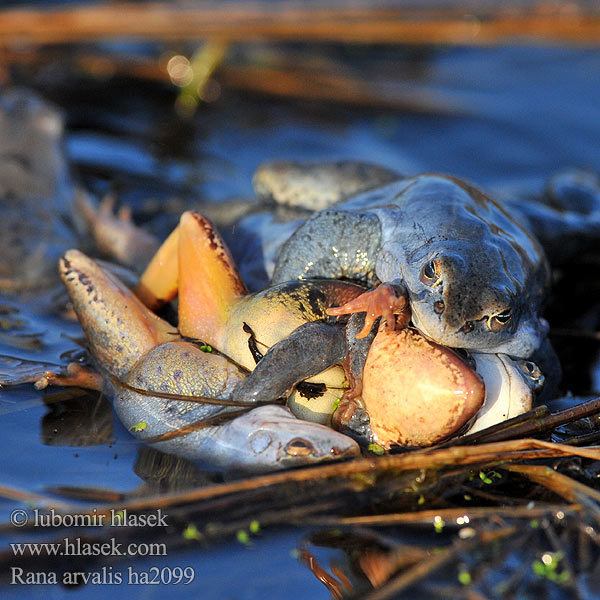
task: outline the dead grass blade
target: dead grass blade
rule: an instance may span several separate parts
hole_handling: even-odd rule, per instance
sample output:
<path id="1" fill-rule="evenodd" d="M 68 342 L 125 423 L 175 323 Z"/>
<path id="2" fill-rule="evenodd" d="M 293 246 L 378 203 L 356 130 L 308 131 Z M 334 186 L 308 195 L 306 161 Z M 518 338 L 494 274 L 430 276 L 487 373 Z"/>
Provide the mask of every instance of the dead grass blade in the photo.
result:
<path id="1" fill-rule="evenodd" d="M 72 510 L 73 506 L 57 500 L 45 495 L 34 493 L 16 488 L 3 485 L 0 485 L 0 497 L 7 499 L 15 500 L 34 506 L 38 506 L 59 511 L 67 511 Z"/>
<path id="2" fill-rule="evenodd" d="M 454 466 L 484 465 L 491 466 L 503 465 L 508 462 L 567 456 L 580 456 L 600 461 L 600 447 L 592 448 L 579 448 L 533 439 L 525 439 L 466 447 L 456 447 L 441 449 L 425 449 L 399 455 L 360 459 L 316 467 L 311 467 L 260 476 L 172 494 L 153 496 L 132 500 L 126 503 L 96 507 L 94 514 L 107 513 L 112 509 L 144 510 L 162 508 L 221 498 L 234 494 L 252 492 L 292 482 L 321 482 L 342 478 L 346 478 L 359 489 L 376 484 L 376 475 L 387 473 L 399 474 L 405 471 L 424 469 L 433 470 Z"/>
<path id="3" fill-rule="evenodd" d="M 310 524 L 336 526 L 349 525 L 365 527 L 371 527 L 416 524 L 433 524 L 440 521 L 450 526 L 454 525 L 462 526 L 475 520 L 494 518 L 526 518 L 537 519 L 543 516 L 561 512 L 565 514 L 582 512 L 582 504 L 569 504 L 567 505 L 552 505 L 528 507 L 524 506 L 498 507 L 497 506 L 433 509 L 413 512 L 369 515 L 350 517 L 330 518 L 329 517 L 310 519 Z"/>
<path id="4" fill-rule="evenodd" d="M 517 533 L 517 527 L 508 527 L 494 532 L 484 532 L 470 539 L 457 542 L 450 548 L 443 549 L 431 555 L 428 560 L 423 560 L 411 568 L 404 571 L 399 575 L 392 578 L 379 588 L 364 596 L 364 600 L 385 600 L 398 594 L 420 580 L 442 567 L 460 554 L 482 545 L 490 544 L 498 540 L 513 536 Z"/>
<path id="5" fill-rule="evenodd" d="M 600 503 L 600 491 L 575 480 L 546 466 L 524 465 L 507 465 L 502 467 L 509 471 L 522 474 L 529 479 L 549 489 L 569 502 L 579 502 L 582 495 L 594 500 Z"/>
<path id="6" fill-rule="evenodd" d="M 0 15 L 0 45 L 47 44 L 86 42 L 115 38 L 159 39 L 176 41 L 206 39 L 232 41 L 280 40 L 293 41 L 319 41 L 357 43 L 424 44 L 491 44 L 522 39 L 544 41 L 559 41 L 577 44 L 597 44 L 600 34 L 600 18 L 594 6 L 572 1 L 567 12 L 559 4 L 544 2 L 534 4 L 512 1 L 492 5 L 485 3 L 479 8 L 472 4 L 467 12 L 457 4 L 438 3 L 415 9 L 415 5 L 373 5 L 357 3 L 340 4 L 313 2 L 296 3 L 236 2 L 203 4 L 201 9 L 175 7 L 165 2 L 129 3 L 114 3 L 53 10 L 15 9 L 3 11 Z"/>

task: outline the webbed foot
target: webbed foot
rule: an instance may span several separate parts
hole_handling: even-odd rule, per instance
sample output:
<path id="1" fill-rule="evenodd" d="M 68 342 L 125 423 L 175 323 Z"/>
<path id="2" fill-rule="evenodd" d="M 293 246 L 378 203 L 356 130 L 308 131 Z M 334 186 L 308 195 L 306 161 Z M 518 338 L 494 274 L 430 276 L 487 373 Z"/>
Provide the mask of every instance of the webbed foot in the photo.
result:
<path id="1" fill-rule="evenodd" d="M 408 294 L 406 289 L 402 284 L 384 283 L 373 290 L 364 293 L 342 306 L 327 309 L 327 315 L 338 316 L 362 312 L 366 312 L 364 327 L 355 338 L 360 339 L 367 336 L 377 318 L 382 317 L 381 328 L 385 331 L 392 331 L 396 328 L 405 328 L 410 318 L 408 307 Z"/>
<path id="2" fill-rule="evenodd" d="M 56 372 L 48 370 L 43 373 L 34 383 L 36 390 L 42 390 L 49 386 L 78 387 L 101 391 L 103 388 L 103 379 L 100 374 L 77 363 L 71 361 L 64 371 Z"/>
<path id="3" fill-rule="evenodd" d="M 120 263 L 135 269 L 146 263 L 159 247 L 159 241 L 152 235 L 134 224 L 129 207 L 122 207 L 115 215 L 114 208 L 115 199 L 110 195 L 100 202 L 99 206 L 95 206 L 89 197 L 83 193 L 78 193 L 75 198 L 75 207 L 91 234 L 99 251 L 115 259 Z"/>
<path id="4" fill-rule="evenodd" d="M 356 440 L 363 445 L 369 444 L 372 440 L 372 433 L 370 425 L 370 417 L 360 397 L 358 390 L 349 390 L 342 398 L 332 418 L 332 425 L 336 430 L 349 436 Z"/>

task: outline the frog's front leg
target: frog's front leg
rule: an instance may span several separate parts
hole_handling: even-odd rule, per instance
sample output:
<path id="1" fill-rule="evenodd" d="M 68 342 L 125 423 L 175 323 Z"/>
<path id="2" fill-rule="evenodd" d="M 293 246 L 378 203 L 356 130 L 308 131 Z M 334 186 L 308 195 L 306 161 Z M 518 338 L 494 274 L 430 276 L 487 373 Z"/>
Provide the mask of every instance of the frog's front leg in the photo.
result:
<path id="1" fill-rule="evenodd" d="M 271 347 L 246 379 L 237 386 L 231 398 L 237 401 L 248 399 L 255 401 L 267 401 L 287 396 L 294 385 L 305 379 L 322 372 L 332 365 L 341 363 L 346 355 L 346 342 L 344 328 L 336 325 L 331 325 L 320 322 L 309 322 L 297 328 L 286 338 Z"/>
<path id="2" fill-rule="evenodd" d="M 410 314 L 408 302 L 408 293 L 405 286 L 401 283 L 383 283 L 373 290 L 365 292 L 342 306 L 327 309 L 327 315 L 338 316 L 365 312 L 364 327 L 355 337 L 359 339 L 367 336 L 376 320 L 381 317 L 381 328 L 386 331 L 391 331 L 396 328 L 400 329 L 406 327 L 410 319 Z"/>
<path id="3" fill-rule="evenodd" d="M 372 441 L 372 433 L 369 416 L 362 398 L 364 369 L 370 348 L 378 328 L 369 328 L 365 337 L 359 337 L 358 332 L 365 330 L 365 318 L 360 314 L 351 314 L 345 329 L 346 344 L 347 352 L 343 364 L 349 383 L 348 389 L 344 392 L 332 417 L 332 425 L 338 430 L 352 437 L 365 446 Z"/>
<path id="4" fill-rule="evenodd" d="M 330 209 L 318 212 L 300 226 L 284 245 L 278 254 L 272 279 L 273 283 L 303 279 L 330 278 L 355 280 L 372 285 L 376 284 L 375 267 L 381 239 L 381 227 L 378 217 L 371 214 Z"/>
<path id="5" fill-rule="evenodd" d="M 362 373 L 368 351 L 375 332 L 362 339 L 356 339 L 356 333 L 363 325 L 363 317 L 354 314 L 345 325 L 341 323 L 332 325 L 319 322 L 310 322 L 299 327 L 286 338 L 272 346 L 245 380 L 238 384 L 231 397 L 237 401 L 247 400 L 266 401 L 281 397 L 287 397 L 294 386 L 303 380 L 323 372 L 334 364 L 343 365 L 350 388 L 343 393 L 337 408 L 329 407 L 331 421 L 335 428 L 359 440 L 367 440 L 369 436 L 369 418 L 361 401 Z M 296 396 L 290 404 L 294 412 L 300 411 L 302 417 L 311 420 L 318 420 L 320 412 L 324 407 L 311 405 L 310 393 L 304 403 Z M 319 393 L 317 388 L 313 393 Z"/>

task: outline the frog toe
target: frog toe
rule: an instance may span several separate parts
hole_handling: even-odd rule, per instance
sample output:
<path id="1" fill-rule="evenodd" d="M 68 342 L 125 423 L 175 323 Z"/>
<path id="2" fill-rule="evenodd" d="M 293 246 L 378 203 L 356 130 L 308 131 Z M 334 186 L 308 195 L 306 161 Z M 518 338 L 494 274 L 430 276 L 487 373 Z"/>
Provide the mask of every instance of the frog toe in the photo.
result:
<path id="1" fill-rule="evenodd" d="M 134 268 L 146 263 L 158 248 L 159 242 L 154 236 L 134 224 L 131 218 L 130 208 L 122 207 L 116 215 L 114 211 L 114 197 L 108 196 L 96 207 L 93 202 L 84 192 L 75 195 L 75 209 L 92 236 L 97 247 L 101 253 L 111 257 L 120 263 L 129 267 Z"/>
<path id="2" fill-rule="evenodd" d="M 389 331 L 394 330 L 397 325 L 400 329 L 408 324 L 408 293 L 402 284 L 383 283 L 375 289 L 364 293 L 342 306 L 328 309 L 327 314 L 333 316 L 338 316 L 362 312 L 366 312 L 364 327 L 356 337 L 360 339 L 367 336 L 376 320 L 381 316 L 383 329 Z M 401 318 L 396 321 L 396 314 Z"/>

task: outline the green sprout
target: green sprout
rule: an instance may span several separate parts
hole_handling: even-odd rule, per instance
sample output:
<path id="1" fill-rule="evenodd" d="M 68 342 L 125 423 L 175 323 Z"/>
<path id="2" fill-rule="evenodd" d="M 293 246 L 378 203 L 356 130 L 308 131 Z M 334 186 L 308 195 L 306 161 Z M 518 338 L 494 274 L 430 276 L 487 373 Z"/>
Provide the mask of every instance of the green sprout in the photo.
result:
<path id="1" fill-rule="evenodd" d="M 466 586 L 472 583 L 472 578 L 468 570 L 467 570 L 463 568 L 459 571 L 458 576 L 458 580 L 462 585 Z"/>
<path id="2" fill-rule="evenodd" d="M 492 480 L 485 472 L 481 471 L 479 473 L 480 480 L 487 485 L 489 485 L 493 483 Z"/>
<path id="3" fill-rule="evenodd" d="M 142 421 L 141 421 L 129 427 L 129 431 L 138 432 L 144 431 L 147 427 L 147 423 Z"/>
<path id="4" fill-rule="evenodd" d="M 202 534 L 198 530 L 196 526 L 190 523 L 182 533 L 183 538 L 187 540 L 199 540 L 203 538 Z"/>
<path id="5" fill-rule="evenodd" d="M 236 535 L 238 542 L 246 546 L 250 546 L 251 544 L 250 537 L 247 531 L 243 530 L 238 530 L 236 534 Z"/>
<path id="6" fill-rule="evenodd" d="M 564 552 L 547 552 L 542 555 L 541 559 L 535 560 L 532 564 L 532 570 L 537 575 L 555 583 L 561 584 L 569 581 L 570 575 L 567 570 L 559 570 L 560 563 L 564 556 Z"/>
<path id="7" fill-rule="evenodd" d="M 379 456 L 383 455 L 385 452 L 384 448 L 378 444 L 374 443 L 370 443 L 367 447 L 368 450 L 373 453 Z"/>
<path id="8" fill-rule="evenodd" d="M 249 525 L 249 529 L 250 533 L 255 534 L 259 533 L 260 529 L 260 525 L 258 521 L 256 520 L 252 520 Z"/>

